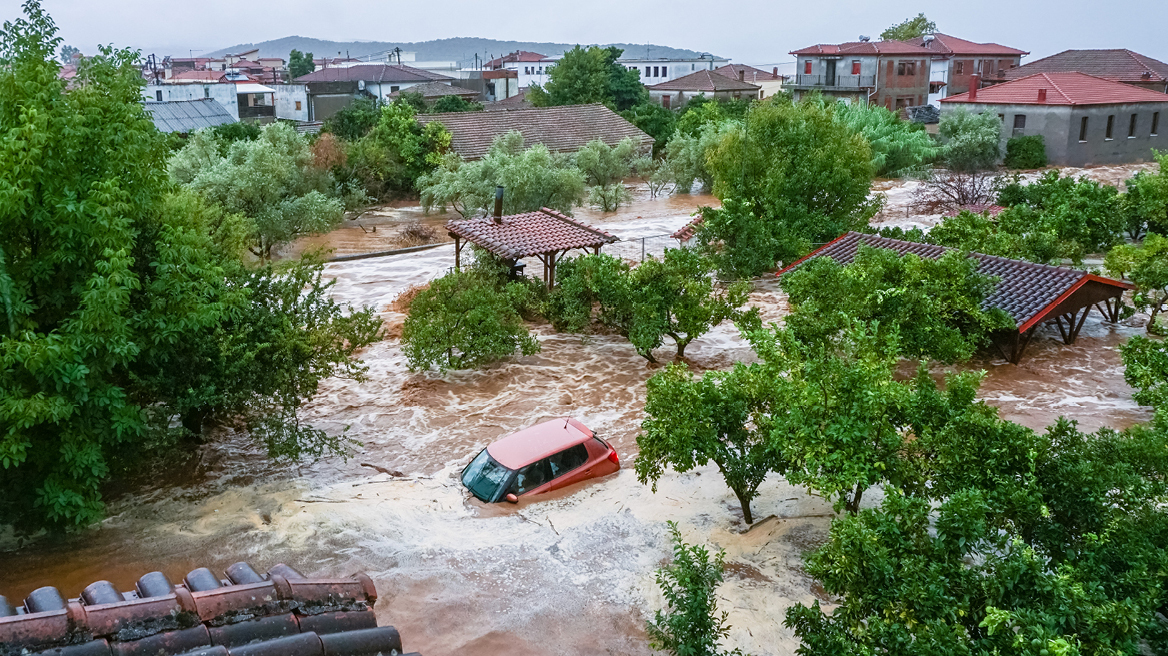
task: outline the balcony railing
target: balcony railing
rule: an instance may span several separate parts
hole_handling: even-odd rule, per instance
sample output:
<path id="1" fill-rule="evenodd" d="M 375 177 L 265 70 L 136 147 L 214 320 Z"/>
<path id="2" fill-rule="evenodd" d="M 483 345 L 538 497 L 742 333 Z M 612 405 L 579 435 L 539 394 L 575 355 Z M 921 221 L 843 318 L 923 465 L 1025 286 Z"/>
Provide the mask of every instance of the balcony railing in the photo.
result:
<path id="1" fill-rule="evenodd" d="M 796 76 L 795 86 L 809 88 L 838 89 L 852 89 L 869 88 L 875 86 L 875 75 L 842 75 L 838 74 L 834 76 L 800 74 Z"/>
<path id="2" fill-rule="evenodd" d="M 275 107 L 271 105 L 266 105 L 248 106 L 241 104 L 239 107 L 239 119 L 252 118 L 256 118 L 275 117 Z"/>

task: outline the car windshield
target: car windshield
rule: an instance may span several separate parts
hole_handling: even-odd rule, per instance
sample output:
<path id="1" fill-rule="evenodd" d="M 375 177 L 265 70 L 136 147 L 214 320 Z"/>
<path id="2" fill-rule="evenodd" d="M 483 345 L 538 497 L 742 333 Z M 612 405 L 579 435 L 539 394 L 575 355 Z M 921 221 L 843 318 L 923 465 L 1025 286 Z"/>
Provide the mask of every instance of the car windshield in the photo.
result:
<path id="1" fill-rule="evenodd" d="M 503 490 L 503 486 L 510 478 L 512 471 L 491 458 L 486 449 L 483 449 L 463 472 L 462 479 L 463 484 L 478 498 L 485 502 L 494 502 L 498 500 Z"/>

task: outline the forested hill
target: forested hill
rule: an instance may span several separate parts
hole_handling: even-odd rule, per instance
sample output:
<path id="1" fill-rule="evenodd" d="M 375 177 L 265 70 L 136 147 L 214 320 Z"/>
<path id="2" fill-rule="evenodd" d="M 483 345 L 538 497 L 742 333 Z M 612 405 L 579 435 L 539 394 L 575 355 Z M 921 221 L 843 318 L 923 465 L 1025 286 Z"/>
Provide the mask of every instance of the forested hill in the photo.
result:
<path id="1" fill-rule="evenodd" d="M 240 53 L 259 47 L 261 57 L 279 57 L 287 59 L 292 49 L 312 53 L 317 57 L 334 57 L 340 54 L 356 58 L 392 50 L 397 47 L 404 51 L 415 52 L 417 61 L 455 61 L 465 65 L 473 63 L 475 54 L 488 59 L 519 50 L 533 51 L 550 56 L 559 55 L 576 44 L 524 42 L 467 37 L 443 39 L 419 42 L 331 41 L 298 36 L 291 36 L 257 43 L 239 44 L 208 53 L 203 56 L 221 56 L 227 53 Z M 610 44 L 625 50 L 626 56 L 643 57 L 684 58 L 703 54 L 699 51 L 647 44 Z"/>

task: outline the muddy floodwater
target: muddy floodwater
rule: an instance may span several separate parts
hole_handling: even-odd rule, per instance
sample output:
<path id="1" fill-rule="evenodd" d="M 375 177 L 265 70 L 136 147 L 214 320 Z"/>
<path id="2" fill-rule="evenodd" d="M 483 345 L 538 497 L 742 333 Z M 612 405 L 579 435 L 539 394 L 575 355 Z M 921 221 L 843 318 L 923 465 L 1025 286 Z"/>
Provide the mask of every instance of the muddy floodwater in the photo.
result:
<path id="1" fill-rule="evenodd" d="M 56 585 L 70 597 L 102 577 L 127 590 L 142 573 L 159 568 L 176 581 L 197 565 L 219 570 L 242 559 L 264 569 L 283 561 L 309 573 L 342 575 L 365 570 L 379 588 L 378 621 L 400 629 L 406 649 L 433 655 L 649 654 L 643 623 L 663 602 L 652 577 L 669 556 L 666 521 L 677 521 L 685 539 L 727 551 L 726 579 L 717 594 L 732 626 L 728 645 L 756 655 L 793 654 L 797 643 L 781 621 L 793 603 L 832 602 L 802 568 L 802 555 L 824 542 L 832 514 L 830 504 L 774 477 L 763 484 L 753 510 L 759 521 L 747 531 L 736 501 L 712 465 L 683 475 L 666 473 L 654 494 L 632 471 L 647 379 L 657 370 L 620 337 L 558 335 L 545 325 L 532 326 L 542 345 L 541 353 L 444 376 L 409 373 L 397 337 L 405 317 L 390 308 L 400 292 L 441 275 L 453 265 L 453 245 L 446 245 L 407 255 L 329 264 L 336 298 L 379 310 L 389 337 L 360 353 L 370 369 L 367 381 L 327 380 L 302 416 L 330 433 L 345 431 L 357 444 L 354 458 L 288 466 L 267 462 L 243 436 L 227 432 L 178 471 L 142 475 L 141 486 L 109 499 L 109 517 L 97 526 L 61 538 L 1 536 L 5 565 L 0 571 L 0 593 L 17 600 L 40 585 Z M 980 395 L 1010 419 L 1041 430 L 1061 415 L 1078 418 L 1083 428 L 1122 427 L 1149 419 L 1124 381 L 1117 347 L 1140 328 L 1105 324 L 1092 314 L 1074 347 L 1062 346 L 1055 331 L 1039 332 L 1019 367 L 989 353 L 963 367 L 987 370 Z M 488 507 L 469 499 L 456 478 L 464 465 L 490 441 L 544 419 L 574 415 L 615 446 L 623 461 L 620 473 L 532 500 Z M 637 202 L 616 214 L 576 213 L 628 241 L 618 251 L 630 260 L 672 244 L 665 236 L 685 224 L 698 206 L 716 204 L 711 197 L 687 195 L 651 200 L 640 189 Z M 414 220 L 440 227 L 448 216 L 424 215 L 418 207 L 400 206 L 376 210 L 326 236 L 303 241 L 292 250 L 331 246 L 338 254 L 393 249 L 395 231 Z M 732 326 L 723 325 L 689 345 L 686 358 L 694 369 L 724 368 L 754 356 Z M 768 320 L 781 320 L 787 306 L 774 279 L 759 280 L 750 300 Z M 903 183 L 880 183 L 891 196 L 903 195 Z M 929 225 L 928 216 L 899 219 Z M 871 492 L 865 504 L 879 503 L 879 493 Z"/>

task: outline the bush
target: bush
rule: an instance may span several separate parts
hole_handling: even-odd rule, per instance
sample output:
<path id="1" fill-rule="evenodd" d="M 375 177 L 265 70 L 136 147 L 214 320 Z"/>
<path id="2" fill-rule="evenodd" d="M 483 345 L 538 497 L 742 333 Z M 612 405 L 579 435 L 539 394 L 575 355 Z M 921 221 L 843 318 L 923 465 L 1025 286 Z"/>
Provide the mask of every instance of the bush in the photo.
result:
<path id="1" fill-rule="evenodd" d="M 438 233 L 434 227 L 417 222 L 413 222 L 405 226 L 400 232 L 398 236 L 397 241 L 401 246 L 406 247 L 425 245 L 437 241 L 438 237 Z"/>
<path id="2" fill-rule="evenodd" d="M 875 177 L 898 177 L 932 162 L 940 151 L 933 139 L 925 130 L 923 125 L 901 120 L 898 115 L 883 107 L 876 105 L 834 103 L 833 108 L 838 119 L 850 129 L 863 134 L 871 147 L 873 156 L 872 163 Z"/>
<path id="3" fill-rule="evenodd" d="M 998 197 L 1000 204 L 1010 207 L 1025 206 L 1033 210 L 1030 220 L 1034 222 L 1034 229 L 1054 233 L 1060 241 L 1076 242 L 1089 252 L 1102 252 L 1121 240 L 1125 225 L 1125 217 L 1117 189 L 1111 186 L 1083 178 L 1061 177 L 1059 171 L 1053 170 L 1044 173 L 1038 181 L 1026 185 L 1017 179 L 1003 187 Z"/>
<path id="4" fill-rule="evenodd" d="M 1006 167 L 1014 169 L 1035 169 L 1045 167 L 1047 162 L 1044 139 L 1042 135 L 1014 136 L 1008 140 L 1004 163 Z"/>
<path id="5" fill-rule="evenodd" d="M 460 96 L 452 95 L 440 97 L 429 110 L 433 113 L 467 112 L 478 111 L 482 111 L 484 107 L 481 103 L 469 101 Z"/>
<path id="6" fill-rule="evenodd" d="M 987 112 L 978 114 L 969 113 L 962 107 L 954 111 L 943 115 L 937 128 L 944 147 L 943 158 L 946 165 L 951 171 L 968 172 L 993 168 L 1000 154 L 1000 141 L 1001 121 L 995 114 Z"/>
<path id="7" fill-rule="evenodd" d="M 626 138 L 615 146 L 610 146 L 599 139 L 591 141 L 578 151 L 575 156 L 575 163 L 584 174 L 586 182 L 591 187 L 589 191 L 589 203 L 605 212 L 615 211 L 620 205 L 629 203 L 631 197 L 623 183 L 624 179 L 631 174 L 633 161 L 637 156 L 637 143 L 631 138 Z"/>
<path id="8" fill-rule="evenodd" d="M 356 177 L 361 180 L 370 195 L 381 199 L 415 192 L 419 178 L 435 169 L 450 146 L 451 134 L 439 123 L 429 123 L 423 128 L 415 118 L 415 109 L 403 102 L 394 102 L 382 107 L 375 127 L 351 146 L 348 158 Z"/>
<path id="9" fill-rule="evenodd" d="M 450 369 L 472 368 L 519 352 L 528 356 L 541 350 L 538 340 L 529 333 L 515 308 L 510 285 L 500 288 L 492 281 L 472 271 L 450 273 L 433 281 L 429 288 L 419 293 L 410 304 L 408 316 L 403 326 L 402 347 L 411 371 L 420 371 L 435 367 L 441 374 Z"/>
<path id="10" fill-rule="evenodd" d="M 380 117 L 379 104 L 376 98 L 360 97 L 338 111 L 323 122 L 322 132 L 336 134 L 339 138 L 349 141 L 355 141 L 365 136 L 376 126 Z"/>
<path id="11" fill-rule="evenodd" d="M 811 241 L 788 238 L 784 235 L 776 235 L 773 224 L 756 215 L 743 203 L 729 197 L 719 209 L 701 207 L 702 222 L 697 226 L 695 238 L 698 247 L 713 263 L 722 278 L 740 280 L 753 278 L 773 269 L 778 262 L 790 262 L 811 249 Z"/>

